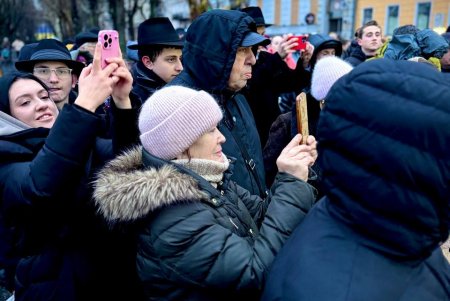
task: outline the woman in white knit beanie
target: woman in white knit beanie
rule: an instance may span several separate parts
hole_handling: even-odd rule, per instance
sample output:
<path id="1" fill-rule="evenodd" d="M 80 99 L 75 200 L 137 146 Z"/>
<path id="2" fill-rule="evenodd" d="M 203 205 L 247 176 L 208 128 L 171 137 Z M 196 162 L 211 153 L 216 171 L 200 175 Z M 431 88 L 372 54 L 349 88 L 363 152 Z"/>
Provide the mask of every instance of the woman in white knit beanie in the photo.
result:
<path id="1" fill-rule="evenodd" d="M 280 115 L 272 125 L 270 131 L 268 140 L 263 150 L 264 165 L 266 169 L 266 182 L 271 184 L 276 172 L 276 159 L 284 146 L 297 132 L 297 117 L 295 113 L 295 105 L 294 109 L 286 113 Z M 339 78 L 351 71 L 353 67 L 339 58 L 332 56 L 325 56 L 316 62 L 312 75 L 311 88 L 311 94 L 316 100 L 320 101 L 320 108 L 323 107 L 325 97 L 332 86 Z M 312 168 L 319 175 L 312 184 L 317 188 L 319 192 L 318 196 L 321 197 L 320 182 L 320 172 L 316 166 Z M 315 135 L 317 121 L 309 124 L 309 131 L 310 135 Z M 308 117 L 310 117 L 311 108 L 308 103 Z M 314 107 L 312 111 L 315 112 Z"/>
<path id="2" fill-rule="evenodd" d="M 343 76 L 348 73 L 353 69 L 353 66 L 339 58 L 334 56 L 330 56 L 322 59 L 318 61 L 313 71 L 311 83 L 311 93 L 313 97 L 319 101 L 322 109 L 325 104 L 325 99 L 329 91 L 336 81 Z"/>
<path id="3" fill-rule="evenodd" d="M 208 93 L 178 86 L 169 86 L 154 93 L 144 104 L 139 119 L 140 138 L 143 147 L 132 150 L 117 158 L 101 171 L 95 185 L 95 200 L 102 215 L 111 225 L 139 224 L 137 251 L 137 271 L 147 299 L 188 300 L 258 300 L 267 273 L 275 256 L 294 229 L 303 219 L 315 200 L 314 189 L 307 183 L 309 166 L 313 164 L 316 158 L 315 137 L 309 137 L 307 145 L 299 145 L 302 136 L 298 134 L 284 150 L 278 160 L 279 173 L 268 198 L 264 200 L 230 181 L 233 162 L 222 153 L 222 145 L 226 140 L 217 127 L 222 117 L 222 112 L 214 99 Z"/>

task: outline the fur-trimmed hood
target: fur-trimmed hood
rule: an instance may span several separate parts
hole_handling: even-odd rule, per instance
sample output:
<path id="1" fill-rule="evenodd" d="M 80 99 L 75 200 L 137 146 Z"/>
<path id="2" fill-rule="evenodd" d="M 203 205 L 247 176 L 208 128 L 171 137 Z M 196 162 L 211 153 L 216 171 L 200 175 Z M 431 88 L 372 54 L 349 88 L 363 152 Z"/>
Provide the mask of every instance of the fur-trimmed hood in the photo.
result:
<path id="1" fill-rule="evenodd" d="M 98 173 L 97 179 L 94 183 L 94 200 L 98 208 L 99 213 L 110 223 L 126 222 L 130 222 L 144 217 L 151 212 L 161 207 L 182 201 L 205 200 L 209 199 L 208 194 L 200 189 L 195 178 L 187 174 L 178 171 L 173 165 L 167 164 L 158 169 L 153 167 L 147 169 L 143 164 L 142 151 L 142 147 L 137 147 L 127 152 L 126 152 L 110 162 Z"/>

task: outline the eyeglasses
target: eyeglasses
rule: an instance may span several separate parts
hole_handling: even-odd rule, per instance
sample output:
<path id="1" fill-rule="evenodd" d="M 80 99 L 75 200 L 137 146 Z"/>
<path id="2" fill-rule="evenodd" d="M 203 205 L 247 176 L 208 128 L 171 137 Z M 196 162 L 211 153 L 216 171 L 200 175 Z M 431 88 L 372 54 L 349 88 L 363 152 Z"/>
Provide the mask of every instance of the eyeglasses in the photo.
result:
<path id="1" fill-rule="evenodd" d="M 40 78 L 47 79 L 49 79 L 51 75 L 52 70 L 59 79 L 66 78 L 67 78 L 71 75 L 72 69 L 68 68 L 59 68 L 53 69 L 45 67 L 37 67 L 39 68 L 34 68 L 33 73 L 35 75 Z"/>

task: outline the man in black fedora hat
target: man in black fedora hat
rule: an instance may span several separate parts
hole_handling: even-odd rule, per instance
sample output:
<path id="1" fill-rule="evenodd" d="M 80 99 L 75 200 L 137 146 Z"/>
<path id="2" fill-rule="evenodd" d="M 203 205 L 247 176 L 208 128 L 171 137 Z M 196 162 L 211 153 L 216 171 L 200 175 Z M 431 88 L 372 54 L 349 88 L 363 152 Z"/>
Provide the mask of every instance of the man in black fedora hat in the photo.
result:
<path id="1" fill-rule="evenodd" d="M 34 48 L 29 59 L 17 61 L 15 64 L 16 70 L 32 73 L 44 82 L 48 86 L 52 100 L 55 102 L 60 111 L 64 104 L 75 101 L 76 95 L 72 90 L 75 86 L 79 75 L 84 67 L 83 63 L 72 60 L 70 53 L 63 43 L 54 39 L 43 39 Z"/>
<path id="2" fill-rule="evenodd" d="M 127 47 L 130 49 L 137 49 L 139 60 L 133 73 L 134 82 L 132 91 L 140 97 L 142 102 L 145 102 L 155 91 L 174 79 L 183 69 L 181 61 L 183 44 L 170 21 L 167 17 L 149 18 L 140 24 L 138 30 L 138 43 Z"/>
<path id="3" fill-rule="evenodd" d="M 266 23 L 264 17 L 260 8 L 256 6 L 248 6 L 250 7 L 243 8 L 240 10 L 246 13 L 251 17 L 252 17 L 256 24 L 257 28 L 257 32 L 262 35 L 266 34 L 265 33 L 265 29 L 270 26 L 272 26 L 272 24 Z"/>
<path id="4" fill-rule="evenodd" d="M 92 28 L 90 30 L 78 33 L 75 37 L 75 42 L 73 46 L 70 50 L 71 56 L 73 60 L 79 61 L 85 64 L 86 66 L 92 63 L 96 45 L 98 41 L 98 36 L 99 28 Z"/>

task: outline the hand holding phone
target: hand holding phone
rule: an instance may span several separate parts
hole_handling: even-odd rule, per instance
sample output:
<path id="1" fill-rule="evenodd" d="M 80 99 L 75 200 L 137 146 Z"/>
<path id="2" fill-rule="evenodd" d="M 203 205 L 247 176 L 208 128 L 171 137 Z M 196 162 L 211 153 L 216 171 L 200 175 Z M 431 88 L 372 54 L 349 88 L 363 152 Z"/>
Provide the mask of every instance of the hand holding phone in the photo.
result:
<path id="1" fill-rule="evenodd" d="M 106 61 L 106 59 L 114 57 L 120 57 L 120 52 L 119 35 L 116 30 L 101 30 L 98 34 L 98 41 L 102 44 L 101 53 L 101 68 L 104 69 L 108 64 Z"/>
<path id="2" fill-rule="evenodd" d="M 297 42 L 299 44 L 291 49 L 299 51 L 301 50 L 305 50 L 306 48 L 307 40 L 308 40 L 306 35 L 300 35 L 298 36 L 291 36 L 287 39 L 289 40 L 293 38 L 297 38 Z"/>

